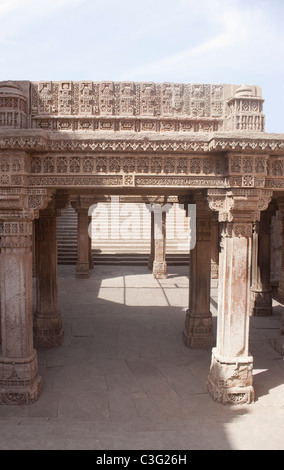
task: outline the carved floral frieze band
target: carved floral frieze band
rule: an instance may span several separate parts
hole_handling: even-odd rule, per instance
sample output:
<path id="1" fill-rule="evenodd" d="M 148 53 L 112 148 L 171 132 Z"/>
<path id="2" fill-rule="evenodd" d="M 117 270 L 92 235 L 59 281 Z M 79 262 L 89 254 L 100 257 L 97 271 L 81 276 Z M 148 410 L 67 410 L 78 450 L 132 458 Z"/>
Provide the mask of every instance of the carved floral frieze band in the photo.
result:
<path id="1" fill-rule="evenodd" d="M 123 151 L 140 152 L 189 152 L 193 153 L 195 152 L 228 151 L 236 150 L 243 151 L 273 152 L 278 151 L 284 152 L 284 139 L 252 139 L 233 138 L 211 139 L 209 134 L 208 139 L 198 140 L 188 138 L 179 140 L 175 138 L 167 140 L 162 140 L 147 138 L 138 140 L 129 138 L 123 139 L 114 139 L 110 137 L 109 139 L 97 139 L 95 136 L 91 139 L 77 139 L 73 134 L 70 138 L 60 139 L 51 139 L 48 135 L 28 137 L 23 133 L 21 137 L 17 136 L 5 136 L 0 134 L 0 149 L 16 149 L 29 150 L 52 151 L 81 151 L 86 152 L 93 151 L 97 152 L 106 151 L 119 152 Z"/>

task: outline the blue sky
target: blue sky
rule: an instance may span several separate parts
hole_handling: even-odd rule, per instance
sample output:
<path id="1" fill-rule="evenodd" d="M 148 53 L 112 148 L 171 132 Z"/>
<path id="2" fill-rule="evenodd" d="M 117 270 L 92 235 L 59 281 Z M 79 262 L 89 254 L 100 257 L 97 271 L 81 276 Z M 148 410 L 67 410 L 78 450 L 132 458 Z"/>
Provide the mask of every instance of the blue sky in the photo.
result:
<path id="1" fill-rule="evenodd" d="M 257 84 L 262 87 L 267 132 L 284 132 L 284 0 L 278 0 L 0 0 L 0 80 L 111 80 L 117 81 L 122 80 L 168 82 Z"/>

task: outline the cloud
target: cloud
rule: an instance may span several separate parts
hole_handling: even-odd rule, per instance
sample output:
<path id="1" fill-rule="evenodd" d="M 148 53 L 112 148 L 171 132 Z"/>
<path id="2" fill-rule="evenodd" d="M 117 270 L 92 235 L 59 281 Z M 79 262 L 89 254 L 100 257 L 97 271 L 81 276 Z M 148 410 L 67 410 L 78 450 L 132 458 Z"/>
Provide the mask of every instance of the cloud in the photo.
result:
<path id="1" fill-rule="evenodd" d="M 11 44 L 16 44 L 15 39 L 11 42 L 11 38 L 18 38 L 24 31 L 28 36 L 29 32 L 29 28 L 38 21 L 45 20 L 49 18 L 59 11 L 67 7 L 69 9 L 84 2 L 86 0 L 6 0 L 0 0 L 0 15 L 1 19 L 0 40 L 2 43 Z"/>
<path id="2" fill-rule="evenodd" d="M 247 5 L 240 0 L 202 0 L 193 3 L 189 0 L 182 0 L 179 7 L 184 9 L 184 15 L 188 15 L 189 29 L 192 21 L 198 21 L 200 28 L 198 37 L 192 37 L 188 32 L 188 42 L 187 47 L 180 51 L 142 65 L 127 71 L 126 75 L 130 78 L 162 75 L 166 76 L 170 72 L 174 71 L 176 75 L 185 73 L 190 68 L 197 66 L 199 72 L 213 67 L 222 69 L 230 67 L 239 69 L 245 66 L 249 68 L 254 67 L 256 71 L 263 66 L 262 57 L 266 54 L 266 60 L 273 60 L 276 54 L 275 47 L 283 51 L 284 37 L 282 32 L 282 43 L 277 37 L 268 19 L 267 4 L 260 2 Z M 209 39 L 203 40 L 204 34 L 209 35 Z"/>

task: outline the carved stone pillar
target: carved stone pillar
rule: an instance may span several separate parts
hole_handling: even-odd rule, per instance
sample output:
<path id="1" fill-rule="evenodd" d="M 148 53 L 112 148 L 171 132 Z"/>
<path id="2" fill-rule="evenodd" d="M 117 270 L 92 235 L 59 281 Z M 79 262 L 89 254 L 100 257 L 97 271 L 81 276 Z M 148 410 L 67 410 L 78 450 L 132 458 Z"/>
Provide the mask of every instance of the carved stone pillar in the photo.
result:
<path id="1" fill-rule="evenodd" d="M 89 235 L 88 240 L 89 238 L 89 269 L 93 269 L 94 267 L 92 252 L 92 238 L 91 234 L 92 232 L 91 228 L 92 220 L 92 216 L 90 215 L 88 215 L 88 219 Z"/>
<path id="2" fill-rule="evenodd" d="M 282 246 L 281 250 L 282 252 L 281 269 L 279 282 L 278 287 L 278 291 L 276 295 L 276 300 L 283 304 L 284 304 L 284 197 L 279 197 L 276 201 L 279 210 L 282 217 Z M 282 314 L 279 335 L 271 339 L 271 344 L 273 348 L 277 350 L 278 353 L 284 356 L 284 311 Z"/>
<path id="3" fill-rule="evenodd" d="M 1 317 L 1 293 L 0 296 L 0 346 L 2 342 L 2 329 L 1 324 L 2 326 Z M 1 278 L 1 247 L 0 249 L 0 280 Z M 1 246 L 1 233 L 0 235 L 0 248 Z"/>
<path id="4" fill-rule="evenodd" d="M 284 199 L 282 196 L 281 198 L 277 198 L 277 204 L 278 208 L 282 215 L 282 258 L 281 271 L 279 283 L 278 288 L 277 300 L 282 304 L 284 304 Z M 284 313 L 283 311 L 281 323 L 280 330 L 281 335 L 284 335 Z"/>
<path id="5" fill-rule="evenodd" d="M 280 303 L 284 304 L 284 198 L 280 197 L 282 198 L 277 198 L 277 204 L 282 216 L 282 260 L 280 278 L 278 288 L 278 292 L 277 299 Z M 283 335 L 284 333 L 284 324 L 283 325 Z M 284 323 L 284 319 L 283 318 L 283 323 Z"/>
<path id="6" fill-rule="evenodd" d="M 88 217 L 88 213 L 87 209 L 82 208 L 76 209 L 78 218 L 78 229 L 77 238 L 78 250 L 76 270 L 76 278 L 88 278 L 90 275 L 89 268 L 90 270 L 89 263 L 89 247 L 88 224 L 89 226 Z"/>
<path id="7" fill-rule="evenodd" d="M 186 315 L 185 328 L 183 335 L 185 346 L 195 348 L 201 348 L 212 347 L 214 343 L 213 329 L 212 324 L 212 316 L 210 310 L 210 284 L 211 262 L 211 214 L 206 200 L 203 199 L 201 194 L 195 195 L 196 209 L 196 240 L 195 247 L 191 250 L 190 265 L 189 288 L 189 308 Z"/>
<path id="8" fill-rule="evenodd" d="M 33 277 L 37 276 L 36 275 L 36 261 L 35 244 L 35 221 L 33 221 L 32 238 L 32 247 L 33 265 Z"/>
<path id="9" fill-rule="evenodd" d="M 76 276 L 78 278 L 88 278 L 90 275 L 90 269 L 89 252 L 90 250 L 88 228 L 89 226 L 89 218 L 88 213 L 89 205 L 84 203 L 80 198 L 76 203 L 72 201 L 72 207 L 76 210 L 77 214 L 77 253 Z"/>
<path id="10" fill-rule="evenodd" d="M 254 223 L 252 245 L 252 266 L 251 297 L 251 314 L 255 316 L 268 316 L 272 315 L 272 291 L 270 283 L 271 242 L 271 223 L 272 211 L 266 211 L 261 213 L 260 220 Z"/>
<path id="11" fill-rule="evenodd" d="M 169 204 L 160 203 L 154 202 L 156 203 L 151 204 L 151 210 L 154 215 L 154 248 L 153 271 L 153 276 L 158 279 L 168 278 L 167 277 L 166 248 L 166 212 L 173 206 Z"/>
<path id="12" fill-rule="evenodd" d="M 22 211 L 17 213 L 11 210 L 4 216 L 0 214 L 1 260 L 1 308 L 2 340 L 0 362 L 0 404 L 26 404 L 34 402 L 38 398 L 42 385 L 42 380 L 38 373 L 37 354 L 33 347 L 32 300 L 32 211 Z"/>
<path id="13" fill-rule="evenodd" d="M 248 351 L 249 327 L 248 302 L 249 272 L 249 257 L 252 229 L 252 223 L 235 224 L 230 222 L 222 222 L 221 227 L 221 244 L 222 250 L 220 256 L 219 279 L 218 314 L 217 345 L 213 350 L 209 380 L 209 389 L 215 400 L 232 403 L 237 402 L 252 402 L 254 395 L 252 384 L 252 376 L 253 360 Z"/>
<path id="14" fill-rule="evenodd" d="M 217 218 L 214 213 L 214 217 L 212 217 L 211 228 L 211 279 L 217 280 L 218 278 L 219 264 L 219 225 L 218 218 Z"/>
<path id="15" fill-rule="evenodd" d="M 56 207 L 54 201 L 45 209 L 40 212 L 39 219 L 35 221 L 36 259 L 36 302 L 37 302 L 34 320 L 35 346 L 40 347 L 50 347 L 59 346 L 63 343 L 64 335 L 62 325 L 61 314 L 58 307 L 58 285 L 57 262 L 57 240 L 56 235 L 57 217 L 61 213 Z"/>
<path id="16" fill-rule="evenodd" d="M 150 246 L 150 253 L 148 263 L 148 267 L 151 271 L 153 269 L 153 265 L 155 253 L 155 248 L 154 229 L 154 212 L 151 212 L 150 217 L 151 215 L 151 232 L 150 237 L 151 235 Z"/>
<path id="17" fill-rule="evenodd" d="M 90 221 L 89 217 L 89 209 L 94 202 L 94 197 L 92 197 L 81 195 L 83 196 L 71 197 L 71 203 L 72 207 L 76 210 L 78 223 L 77 224 L 77 253 L 76 278 L 88 278 L 90 275 L 90 248 L 89 225 Z"/>
<path id="18" fill-rule="evenodd" d="M 209 191 L 210 208 L 218 211 L 221 230 L 221 249 L 219 265 L 218 304 L 217 346 L 212 350 L 212 358 L 210 372 L 208 379 L 208 389 L 214 400 L 226 404 L 250 403 L 254 398 L 253 379 L 252 375 L 253 359 L 249 352 L 250 294 L 250 275 L 252 227 L 253 223 L 260 218 L 260 210 L 267 208 L 272 193 L 268 191 L 250 190 L 243 190 L 239 189 L 230 191 Z"/>

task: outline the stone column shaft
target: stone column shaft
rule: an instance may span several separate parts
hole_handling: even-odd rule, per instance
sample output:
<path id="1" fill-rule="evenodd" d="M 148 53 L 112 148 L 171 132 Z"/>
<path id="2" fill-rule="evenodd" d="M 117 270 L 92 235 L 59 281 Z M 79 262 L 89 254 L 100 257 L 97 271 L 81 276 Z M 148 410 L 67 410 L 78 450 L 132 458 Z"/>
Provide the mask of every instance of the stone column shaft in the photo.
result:
<path id="1" fill-rule="evenodd" d="M 0 347 L 1 349 L 2 337 L 2 329 L 1 312 L 1 293 L 0 296 Z M 0 281 L 1 279 L 1 258 L 2 260 L 1 251 L 1 247 L 0 250 Z M 0 236 L 0 248 L 1 246 L 1 234 Z"/>
<path id="2" fill-rule="evenodd" d="M 219 212 L 220 233 L 221 239 L 220 244 L 221 250 L 219 257 L 218 306 L 217 339 L 215 348 L 213 348 L 210 372 L 208 379 L 208 389 L 214 400 L 226 404 L 251 403 L 254 399 L 253 377 L 252 373 L 253 367 L 253 359 L 249 351 L 250 303 L 251 273 L 251 252 L 253 223 L 260 220 L 261 211 L 266 210 L 272 196 L 272 191 L 268 190 L 246 189 L 231 189 L 222 190 L 208 190 L 210 208 Z"/>
<path id="3" fill-rule="evenodd" d="M 154 252 L 153 271 L 154 278 L 167 278 L 166 248 L 166 213 L 162 212 L 161 214 L 154 214 L 154 231 L 155 235 Z"/>
<path id="4" fill-rule="evenodd" d="M 151 228 L 150 226 L 151 231 L 150 250 L 150 252 L 148 264 L 148 268 L 151 270 L 153 269 L 153 265 L 155 253 L 155 248 L 154 229 L 154 213 L 152 212 L 150 213 L 151 221 Z"/>
<path id="5" fill-rule="evenodd" d="M 197 199 L 196 218 L 196 243 L 190 254 L 189 298 L 189 308 L 186 315 L 185 328 L 183 336 L 185 345 L 188 347 L 196 348 L 213 347 L 214 341 L 212 323 L 212 316 L 210 310 L 210 286 L 211 264 L 211 215 L 208 207 L 204 207 L 204 203 L 201 199 Z"/>
<path id="6" fill-rule="evenodd" d="M 263 212 L 261 215 L 260 222 L 256 222 L 254 225 L 253 236 L 252 259 L 252 272 L 251 295 L 251 314 L 255 316 L 268 316 L 272 315 L 272 291 L 270 283 L 270 272 L 271 250 L 271 214 Z"/>
<path id="7" fill-rule="evenodd" d="M 212 361 L 208 383 L 209 389 L 214 399 L 226 403 L 240 403 L 245 402 L 250 403 L 254 397 L 254 392 L 252 384 L 252 376 L 253 360 L 249 353 L 249 283 L 250 262 L 249 258 L 251 239 L 252 224 L 246 223 L 238 224 L 223 222 L 221 229 L 221 245 L 222 249 L 220 254 L 219 271 L 218 306 L 218 322 L 216 347 L 212 350 Z"/>
<path id="8" fill-rule="evenodd" d="M 78 249 L 76 271 L 76 278 L 88 278 L 90 275 L 89 249 L 89 236 L 88 231 L 89 221 L 88 212 L 88 208 L 77 208 L 78 224 L 77 243 Z"/>
<path id="9" fill-rule="evenodd" d="M 151 210 L 153 213 L 153 220 L 154 244 L 151 249 L 153 253 L 153 276 L 158 279 L 168 278 L 167 277 L 166 248 L 166 212 L 173 206 L 170 204 L 159 203 L 155 203 L 151 205 Z"/>
<path id="10" fill-rule="evenodd" d="M 284 206 L 283 208 L 283 213 L 281 209 L 282 217 L 282 258 L 281 271 L 279 283 L 278 288 L 278 298 L 281 303 L 284 304 Z"/>
<path id="11" fill-rule="evenodd" d="M 219 221 L 214 218 L 211 223 L 211 279 L 218 279 L 219 263 Z"/>
<path id="12" fill-rule="evenodd" d="M 38 397 L 43 383 L 38 373 L 37 354 L 33 347 L 32 300 L 32 220 L 25 218 L 7 218 L 0 223 L 1 241 L 1 312 L 2 340 L 0 362 L 0 404 L 26 404 L 34 402 Z"/>
<path id="13" fill-rule="evenodd" d="M 282 216 L 282 256 L 281 271 L 279 283 L 278 288 L 277 300 L 282 304 L 284 304 L 284 198 L 280 197 L 282 198 L 277 198 L 277 204 Z M 281 335 L 284 335 L 284 313 L 283 311 L 280 330 Z"/>
<path id="14" fill-rule="evenodd" d="M 93 269 L 94 267 L 92 252 L 92 237 L 91 235 L 92 231 L 90 227 L 91 227 L 92 221 L 92 216 L 88 215 L 88 227 L 90 228 L 89 231 L 88 237 L 89 243 L 89 269 Z"/>
<path id="15" fill-rule="evenodd" d="M 37 299 L 36 312 L 34 321 L 35 341 L 35 345 L 39 347 L 48 347 L 59 346 L 63 343 L 64 335 L 62 325 L 61 314 L 58 307 L 58 283 L 57 260 L 57 240 L 56 236 L 57 214 L 56 210 L 52 210 L 46 209 L 40 213 L 40 217 L 36 222 L 36 272 L 37 276 L 36 285 Z"/>

